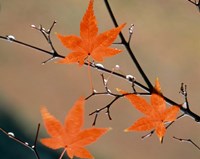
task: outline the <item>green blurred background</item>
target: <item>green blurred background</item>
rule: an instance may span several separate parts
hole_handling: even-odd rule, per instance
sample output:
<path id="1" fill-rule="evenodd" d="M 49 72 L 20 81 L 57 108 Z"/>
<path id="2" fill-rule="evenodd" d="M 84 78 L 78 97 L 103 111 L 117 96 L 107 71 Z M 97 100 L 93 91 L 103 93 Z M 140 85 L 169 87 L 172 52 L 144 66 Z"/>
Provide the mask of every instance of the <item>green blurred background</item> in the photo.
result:
<path id="1" fill-rule="evenodd" d="M 127 26 L 123 31 L 128 38 L 128 28 L 132 23 L 135 25 L 133 37 L 131 43 L 133 50 L 135 54 L 151 81 L 154 82 L 155 78 L 159 77 L 163 93 L 167 96 L 179 103 L 183 102 L 182 97 L 178 94 L 181 82 L 183 82 L 188 85 L 189 100 L 192 110 L 200 115 L 199 97 L 200 83 L 200 35 L 199 31 L 200 23 L 200 14 L 195 6 L 190 3 L 186 0 L 150 0 L 146 1 L 136 0 L 110 0 L 111 5 L 119 23 L 127 22 Z M 51 62 L 44 65 L 40 64 L 49 57 L 49 56 L 34 50 L 8 42 L 0 40 L 0 110 L 0 127 L 13 132 L 20 137 L 31 142 L 34 138 L 38 123 L 43 121 L 39 112 L 41 105 L 46 105 L 51 113 L 55 115 L 58 119 L 63 121 L 66 113 L 76 100 L 82 95 L 86 96 L 90 94 L 90 87 L 86 67 L 80 68 L 76 65 L 61 65 Z M 189 144 L 179 142 L 172 139 L 172 136 L 192 139 L 200 146 L 200 126 L 191 119 L 187 118 L 182 119 L 171 126 L 167 132 L 165 137 L 164 144 L 160 144 L 155 134 L 151 137 L 145 140 L 141 140 L 141 136 L 147 133 L 124 133 L 122 130 L 128 127 L 137 119 L 142 116 L 131 106 L 127 100 L 121 99 L 114 104 L 111 109 L 112 121 L 108 120 L 106 115 L 101 113 L 97 122 L 97 127 L 112 127 L 113 129 L 100 140 L 92 145 L 87 147 L 97 159 L 130 159 L 134 158 L 147 159 L 162 159 L 177 158 L 186 159 L 190 158 L 195 159 L 199 159 L 200 153 L 195 147 Z M 0 0 L 0 35 L 13 35 L 19 40 L 35 45 L 44 49 L 50 49 L 45 40 L 40 33 L 30 27 L 33 24 L 37 26 L 41 24 L 47 29 L 55 19 L 58 22 L 53 31 L 66 35 L 69 34 L 79 34 L 79 24 L 88 4 L 88 0 L 58 0 L 60 1 L 46 0 L 39 1 L 31 0 Z M 20 145 L 7 138 L 4 134 L 0 133 L 0 152 L 1 158 L 5 159 L 16 158 L 25 158 L 34 159 L 34 155 Z M 103 63 L 105 67 L 112 69 L 116 64 L 120 65 L 120 71 L 126 74 L 132 74 L 138 81 L 142 81 L 126 51 L 110 59 L 109 58 Z M 102 0 L 95 0 L 95 14 L 98 20 L 99 30 L 104 31 L 113 27 L 112 23 Z M 100 96 L 89 99 L 86 104 L 86 120 L 85 127 L 91 126 L 94 118 L 87 115 L 95 109 L 106 105 L 113 98 Z M 131 86 L 122 80 L 112 77 L 109 82 L 110 89 L 114 91 L 117 87 L 122 89 L 131 90 Z M 99 91 L 103 90 L 100 72 L 92 69 L 92 77 L 95 89 Z M 52 38 L 55 47 L 62 55 L 66 55 L 68 51 L 61 44 L 53 33 Z M 58 158 L 59 154 L 54 156 L 50 154 L 51 150 L 40 147 L 41 158 Z M 47 135 L 42 124 L 39 138 L 46 137 Z M 43 157 L 44 154 L 49 154 L 49 157 Z M 10 153 L 14 156 L 9 157 Z"/>

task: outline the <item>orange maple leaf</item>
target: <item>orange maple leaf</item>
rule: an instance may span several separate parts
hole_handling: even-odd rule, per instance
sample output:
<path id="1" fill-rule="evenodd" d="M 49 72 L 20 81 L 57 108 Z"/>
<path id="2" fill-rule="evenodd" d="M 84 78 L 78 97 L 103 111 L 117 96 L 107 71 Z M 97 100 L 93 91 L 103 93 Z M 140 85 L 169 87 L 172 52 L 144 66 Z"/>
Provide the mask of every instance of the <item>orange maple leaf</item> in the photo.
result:
<path id="1" fill-rule="evenodd" d="M 82 128 L 84 120 L 84 98 L 81 97 L 74 105 L 70 110 L 66 116 L 64 126 L 53 116 L 49 113 L 45 107 L 42 108 L 41 111 L 45 127 L 47 131 L 51 138 L 47 138 L 41 139 L 41 143 L 48 147 L 53 149 L 57 149 L 64 148 L 63 152 L 61 155 L 60 159 L 61 159 L 65 152 L 67 153 L 70 158 L 72 158 L 75 156 L 82 158 L 93 158 L 93 157 L 88 150 L 83 147 L 94 142 L 109 130 L 109 128 L 90 128 L 82 130 L 81 128 Z"/>
<path id="2" fill-rule="evenodd" d="M 90 0 L 90 2 L 87 10 L 80 24 L 80 37 L 79 37 L 75 35 L 63 36 L 59 34 L 57 35 L 59 39 L 60 39 L 64 46 L 71 50 L 72 50 L 72 52 L 68 54 L 65 58 L 59 61 L 59 63 L 74 63 L 78 62 L 81 66 L 82 65 L 87 57 L 90 56 L 96 61 L 100 61 L 99 62 L 103 61 L 103 58 L 106 57 L 112 56 L 122 51 L 116 48 L 111 48 L 109 47 L 117 37 L 117 36 L 125 25 L 126 24 L 123 24 L 118 27 L 105 32 L 98 35 L 98 30 L 96 17 L 95 17 L 93 9 L 93 4 L 94 0 Z"/>
<path id="3" fill-rule="evenodd" d="M 148 104 L 146 100 L 134 94 L 128 94 L 125 91 L 119 90 L 118 91 L 123 94 L 127 94 L 127 95 L 124 96 L 129 99 L 129 100 L 135 108 L 146 115 L 146 116 L 143 117 L 137 120 L 133 125 L 126 129 L 125 130 L 126 132 L 131 131 L 147 131 L 152 130 L 154 129 L 161 143 L 166 131 L 165 123 L 167 122 L 171 122 L 175 120 L 180 108 L 179 106 L 171 106 L 168 108 L 166 108 L 166 103 L 161 92 L 160 85 L 157 79 L 155 84 L 154 91 L 151 96 L 151 104 Z"/>

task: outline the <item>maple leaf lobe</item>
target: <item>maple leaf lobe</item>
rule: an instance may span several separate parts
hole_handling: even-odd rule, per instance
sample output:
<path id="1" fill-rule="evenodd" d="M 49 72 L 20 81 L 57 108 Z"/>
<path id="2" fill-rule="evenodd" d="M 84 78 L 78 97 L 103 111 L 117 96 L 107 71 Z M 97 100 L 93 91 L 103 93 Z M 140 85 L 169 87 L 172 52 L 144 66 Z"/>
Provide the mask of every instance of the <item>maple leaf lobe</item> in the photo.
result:
<path id="1" fill-rule="evenodd" d="M 47 109 L 43 107 L 41 110 L 42 117 L 47 131 L 50 136 L 49 138 L 45 138 L 41 139 L 41 143 L 48 147 L 53 149 L 57 149 L 64 148 L 64 150 L 61 156 L 66 152 L 71 159 L 75 156 L 82 158 L 93 158 L 89 151 L 84 148 L 86 146 L 96 141 L 110 129 L 108 128 L 94 128 L 82 129 L 84 121 L 84 105 L 85 101 L 83 97 L 82 97 L 77 100 L 73 106 L 69 111 L 66 116 L 64 125 L 63 125 L 53 116 L 49 113 Z"/>
<path id="2" fill-rule="evenodd" d="M 163 138 L 166 132 L 165 123 L 166 122 L 171 122 L 175 120 L 180 108 L 179 106 L 171 106 L 168 108 L 166 108 L 166 103 L 163 96 L 161 92 L 161 88 L 158 80 L 157 78 L 154 89 L 155 90 L 151 95 L 151 104 L 148 104 L 145 99 L 136 95 L 137 94 L 129 94 L 123 90 L 117 89 L 120 93 L 125 95 L 125 96 L 132 104 L 135 108 L 147 116 L 138 119 L 133 125 L 126 129 L 125 128 L 125 132 L 132 131 L 148 131 L 154 129 L 161 143 L 163 140 Z"/>
<path id="3" fill-rule="evenodd" d="M 90 0 L 88 8 L 80 24 L 80 34 L 81 38 L 85 39 L 92 38 L 96 36 L 98 32 L 97 22 L 96 18 L 94 14 L 93 6 L 94 0 Z"/>
<path id="4" fill-rule="evenodd" d="M 44 121 L 44 125 L 48 133 L 51 137 L 55 137 L 60 135 L 62 131 L 63 128 L 61 123 L 53 116 L 48 112 L 47 108 L 43 106 L 41 109 L 41 111 L 42 117 Z"/>
<path id="5" fill-rule="evenodd" d="M 113 29 L 107 31 L 98 35 L 98 31 L 97 22 L 96 18 L 94 14 L 93 5 L 94 1 L 90 0 L 89 5 L 81 21 L 80 26 L 80 37 L 76 36 L 77 35 L 62 36 L 61 34 L 57 34 L 57 36 L 61 41 L 65 47 L 66 47 L 72 51 L 63 59 L 58 62 L 61 63 L 77 63 L 77 62 L 81 65 L 83 65 L 85 60 L 86 59 L 90 56 L 91 57 L 96 61 L 101 62 L 105 57 L 109 57 L 117 54 L 121 52 L 121 50 L 114 48 L 109 48 L 109 47 L 117 37 L 120 32 L 125 25 L 126 24 L 123 24 Z"/>

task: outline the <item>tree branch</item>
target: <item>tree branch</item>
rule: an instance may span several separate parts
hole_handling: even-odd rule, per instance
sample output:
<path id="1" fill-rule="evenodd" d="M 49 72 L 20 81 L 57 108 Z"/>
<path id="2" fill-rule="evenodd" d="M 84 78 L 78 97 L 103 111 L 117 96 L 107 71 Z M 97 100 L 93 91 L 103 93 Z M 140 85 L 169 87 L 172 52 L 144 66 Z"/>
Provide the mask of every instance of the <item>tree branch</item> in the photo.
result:
<path id="1" fill-rule="evenodd" d="M 31 145 L 29 143 L 22 140 L 16 137 L 15 137 L 14 133 L 5 131 L 4 129 L 0 128 L 0 132 L 1 131 L 10 138 L 14 140 L 16 142 L 17 142 L 33 151 L 34 155 L 35 155 L 36 159 L 40 159 L 37 149 L 37 142 L 40 128 L 40 124 L 38 124 L 37 130 L 34 143 L 35 144 Z"/>
<path id="2" fill-rule="evenodd" d="M 151 93 L 153 90 L 153 86 L 148 78 L 141 67 L 134 54 L 129 44 L 130 40 L 128 40 L 128 43 L 126 40 L 123 34 L 122 33 L 121 31 L 119 34 L 119 36 L 121 40 L 121 42 L 125 47 L 131 58 L 133 62 L 136 66 L 142 77 L 146 83 Z M 116 28 L 117 26 L 118 28 L 118 24 L 115 17 L 109 4 L 108 0 L 104 0 L 106 7 L 111 18 Z"/>
<path id="3" fill-rule="evenodd" d="M 197 1 L 199 2 L 196 2 L 196 0 L 195 1 L 189 0 L 188 1 L 193 4 L 198 8 L 198 9 L 200 13 L 200 0 Z"/>
<path id="4" fill-rule="evenodd" d="M 151 83 L 139 64 L 139 63 L 135 57 L 129 44 L 125 39 L 121 31 L 119 35 L 121 39 L 121 40 L 125 47 L 126 47 L 127 51 L 131 57 L 131 58 L 135 64 L 138 70 L 142 76 L 148 87 L 145 86 L 139 82 L 134 79 L 134 84 L 133 88 L 136 86 L 143 90 L 144 91 L 149 94 L 151 94 L 153 90 L 153 87 Z M 59 58 L 64 58 L 66 57 L 56 52 L 53 48 L 54 52 L 46 50 L 43 49 L 21 41 L 17 40 L 11 35 L 5 36 L 1 36 L 0 34 L 0 39 L 1 39 L 15 43 L 20 45 L 25 46 L 32 49 L 37 50 L 43 53 L 51 55 L 53 59 L 54 58 L 56 57 Z M 102 65 L 85 62 L 84 65 L 87 66 L 89 65 L 92 68 L 99 70 L 99 71 L 114 75 L 116 77 L 121 78 L 133 84 L 133 79 L 128 77 L 131 75 L 124 75 L 114 71 L 110 70 L 106 68 L 102 67 Z M 183 112 L 184 113 L 192 118 L 197 122 L 200 122 L 200 116 L 193 112 L 189 109 L 188 108 L 180 107 L 180 108 Z M 117 22 L 114 16 L 110 6 L 108 2 L 108 0 L 104 0 L 106 6 L 113 22 L 115 26 L 118 26 Z M 164 97 L 164 98 L 168 104 L 173 105 L 181 106 L 181 105 L 170 99 L 165 96 Z M 52 29 L 55 23 L 55 20 L 52 26 L 51 26 L 49 30 L 46 31 L 44 28 L 40 30 L 47 32 L 48 33 L 46 34 L 50 34 Z M 50 35 L 49 35 L 49 39 L 47 36 L 47 40 L 49 44 L 50 42 L 50 46 L 53 46 L 52 41 L 51 43 Z"/>
<path id="5" fill-rule="evenodd" d="M 200 147 L 194 142 L 190 139 L 186 139 L 180 138 L 174 136 L 173 138 L 180 141 L 181 142 L 185 142 L 189 143 L 193 145 L 199 150 L 200 150 Z"/>

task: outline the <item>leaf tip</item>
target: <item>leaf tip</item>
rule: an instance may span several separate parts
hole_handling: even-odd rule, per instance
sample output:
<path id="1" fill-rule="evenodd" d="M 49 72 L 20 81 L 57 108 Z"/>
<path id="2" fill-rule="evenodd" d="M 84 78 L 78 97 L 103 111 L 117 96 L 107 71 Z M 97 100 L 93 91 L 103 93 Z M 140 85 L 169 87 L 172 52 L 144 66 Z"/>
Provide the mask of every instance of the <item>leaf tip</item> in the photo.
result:
<path id="1" fill-rule="evenodd" d="M 56 33 L 57 38 L 61 39 L 60 40 L 64 37 L 62 35 L 56 32 L 55 35 Z"/>
<path id="2" fill-rule="evenodd" d="M 125 94 L 128 93 L 123 90 L 119 88 L 116 88 L 116 91 L 122 94 Z"/>
<path id="3" fill-rule="evenodd" d="M 157 77 L 155 81 L 155 90 L 160 93 L 161 91 L 161 87 L 159 82 L 159 78 Z"/>
<path id="4" fill-rule="evenodd" d="M 41 106 L 40 110 L 41 114 L 45 114 L 47 111 L 48 113 L 48 111 L 45 105 L 41 105 Z"/>
<path id="5" fill-rule="evenodd" d="M 123 91 L 121 89 L 117 88 L 116 87 L 116 91 L 121 92 L 119 91 Z"/>
<path id="6" fill-rule="evenodd" d="M 55 62 L 57 64 L 69 64 L 70 63 L 67 57 L 65 57 L 65 58 Z"/>
<path id="7" fill-rule="evenodd" d="M 164 137 L 159 137 L 159 140 L 162 145 L 163 141 Z"/>

